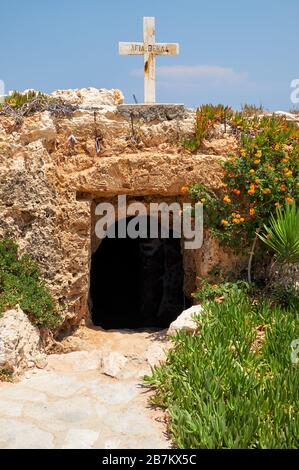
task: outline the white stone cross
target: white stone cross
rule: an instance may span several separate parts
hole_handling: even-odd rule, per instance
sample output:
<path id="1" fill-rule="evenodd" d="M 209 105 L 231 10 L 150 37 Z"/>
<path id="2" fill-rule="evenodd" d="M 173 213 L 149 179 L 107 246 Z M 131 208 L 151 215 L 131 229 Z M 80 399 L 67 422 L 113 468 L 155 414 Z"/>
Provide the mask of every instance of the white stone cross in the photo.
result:
<path id="1" fill-rule="evenodd" d="M 119 55 L 144 55 L 144 100 L 146 104 L 151 104 L 155 103 L 155 55 L 175 55 L 179 54 L 179 44 L 175 43 L 155 43 L 155 17 L 143 17 L 143 29 L 144 41 L 143 43 L 139 42 L 132 43 L 124 42 L 119 42 Z"/>

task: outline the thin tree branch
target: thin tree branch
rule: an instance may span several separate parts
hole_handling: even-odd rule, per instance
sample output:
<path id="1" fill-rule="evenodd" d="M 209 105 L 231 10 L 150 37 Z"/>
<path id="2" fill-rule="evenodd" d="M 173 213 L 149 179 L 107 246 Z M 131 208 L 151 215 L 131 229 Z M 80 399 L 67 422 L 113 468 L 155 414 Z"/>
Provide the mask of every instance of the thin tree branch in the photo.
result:
<path id="1" fill-rule="evenodd" d="M 253 258 L 257 241 L 258 239 L 258 235 L 259 229 L 257 229 L 256 233 L 252 246 L 248 263 L 248 268 L 247 272 L 248 278 L 248 282 L 251 283 L 252 281 L 251 275 L 252 263 Z"/>

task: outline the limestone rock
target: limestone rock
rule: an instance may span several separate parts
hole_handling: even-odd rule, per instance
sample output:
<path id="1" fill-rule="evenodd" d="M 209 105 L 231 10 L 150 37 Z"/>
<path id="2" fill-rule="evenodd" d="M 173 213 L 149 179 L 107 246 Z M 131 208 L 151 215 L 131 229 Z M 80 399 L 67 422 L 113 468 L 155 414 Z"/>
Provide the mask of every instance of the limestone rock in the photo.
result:
<path id="1" fill-rule="evenodd" d="M 45 367 L 47 363 L 41 350 L 39 330 L 31 324 L 26 314 L 17 306 L 15 309 L 9 310 L 0 318 L 0 369 L 3 369 L 11 371 L 15 374 L 17 374 L 29 367 L 37 366 L 39 369 Z"/>
<path id="2" fill-rule="evenodd" d="M 299 118 L 298 114 L 288 112 L 284 111 L 275 111 L 274 115 L 282 116 L 286 118 L 286 120 L 294 122 L 299 122 Z"/>
<path id="3" fill-rule="evenodd" d="M 64 352 L 64 354 L 52 354 L 48 356 L 48 370 L 54 369 L 66 372 L 70 371 L 79 370 L 95 370 L 100 368 L 102 357 L 102 352 L 96 349 L 88 351 L 82 351 Z"/>
<path id="4" fill-rule="evenodd" d="M 117 378 L 121 372 L 122 372 L 128 361 L 126 357 L 123 355 L 117 352 L 110 352 L 110 353 L 102 357 L 101 366 L 100 368 L 101 372 L 109 376 Z"/>
<path id="5" fill-rule="evenodd" d="M 156 366 L 165 361 L 166 356 L 166 352 L 170 345 L 169 343 L 155 343 L 149 347 L 145 352 L 145 357 L 150 366 L 152 367 Z"/>
<path id="6" fill-rule="evenodd" d="M 45 112 L 35 115 L 30 119 L 25 120 L 21 128 L 20 133 L 20 141 L 25 144 L 41 139 L 45 140 L 47 142 L 52 142 L 56 140 L 57 133 L 56 128 L 49 112 L 45 110 Z"/>
<path id="7" fill-rule="evenodd" d="M 41 350 L 40 337 L 38 329 L 32 325 L 25 313 L 17 306 L 17 308 L 6 311 L 0 319 L 0 369 L 3 369 L 11 371 L 15 374 L 19 373 L 28 367 L 36 365 L 40 368 L 45 367 L 46 363 L 45 358 Z"/>
<path id="8" fill-rule="evenodd" d="M 203 310 L 202 306 L 198 305 L 195 305 L 184 311 L 179 315 L 175 321 L 171 323 L 167 331 L 167 335 L 171 336 L 175 334 L 179 331 L 184 331 L 192 333 L 198 330 L 198 326 L 197 322 L 193 319 L 195 315 L 201 314 Z"/>
<path id="9" fill-rule="evenodd" d="M 100 89 L 92 87 L 80 89 L 58 90 L 52 93 L 52 96 L 56 98 L 60 98 L 67 102 L 84 106 L 96 107 L 107 106 L 115 106 L 123 103 L 124 97 L 121 91 L 117 89 L 108 90 L 104 88 Z"/>

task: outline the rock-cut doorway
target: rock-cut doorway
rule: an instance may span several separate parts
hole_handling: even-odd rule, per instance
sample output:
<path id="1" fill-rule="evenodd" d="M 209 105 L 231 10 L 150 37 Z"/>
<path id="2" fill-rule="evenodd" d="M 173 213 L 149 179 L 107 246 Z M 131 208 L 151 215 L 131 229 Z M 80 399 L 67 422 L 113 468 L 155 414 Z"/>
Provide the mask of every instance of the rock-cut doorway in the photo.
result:
<path id="1" fill-rule="evenodd" d="M 184 277 L 180 238 L 175 238 L 171 232 L 169 238 L 121 238 L 117 238 L 118 228 L 118 221 L 115 226 L 116 238 L 104 238 L 91 258 L 90 283 L 90 311 L 93 324 L 106 329 L 165 328 L 180 314 L 186 305 L 186 300 L 183 289 Z M 130 219 L 125 219 L 127 224 Z"/>

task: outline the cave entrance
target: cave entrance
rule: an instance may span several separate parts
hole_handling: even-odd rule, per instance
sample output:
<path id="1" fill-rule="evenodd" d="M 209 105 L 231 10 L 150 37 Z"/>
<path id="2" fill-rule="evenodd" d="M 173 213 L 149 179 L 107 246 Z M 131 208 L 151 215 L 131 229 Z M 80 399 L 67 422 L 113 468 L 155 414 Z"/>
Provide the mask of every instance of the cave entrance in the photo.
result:
<path id="1" fill-rule="evenodd" d="M 174 238 L 171 232 L 169 238 L 126 238 L 104 238 L 91 258 L 90 285 L 90 304 L 91 316 L 93 324 L 107 329 L 144 328 L 152 327 L 159 328 L 166 328 L 182 311 L 187 303 L 183 290 L 184 277 L 180 238 Z M 116 221 L 115 228 L 116 237 L 118 232 Z M 127 224 L 130 219 L 125 219 Z"/>

